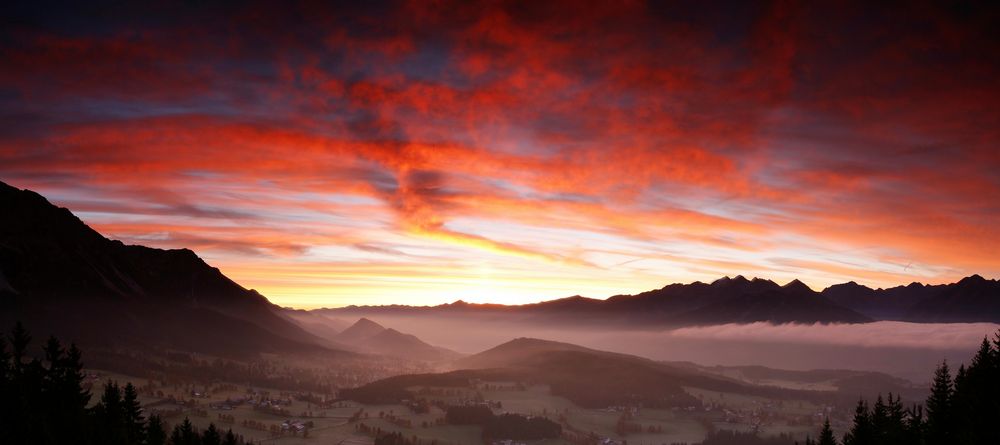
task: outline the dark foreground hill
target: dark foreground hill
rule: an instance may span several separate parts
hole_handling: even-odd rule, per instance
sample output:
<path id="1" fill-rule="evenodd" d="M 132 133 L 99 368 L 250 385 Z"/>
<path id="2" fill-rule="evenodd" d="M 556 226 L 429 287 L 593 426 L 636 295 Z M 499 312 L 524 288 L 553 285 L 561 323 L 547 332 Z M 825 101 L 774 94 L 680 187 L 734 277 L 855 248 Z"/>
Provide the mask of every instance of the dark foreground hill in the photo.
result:
<path id="1" fill-rule="evenodd" d="M 245 289 L 202 260 L 190 250 L 164 250 L 126 244 L 108 239 L 86 225 L 67 209 L 54 206 L 38 193 L 16 189 L 0 181 L 0 325 L 12 325 L 15 320 L 22 320 L 40 332 L 52 333 L 64 339 L 101 347 L 152 346 L 225 355 L 255 354 L 261 352 L 332 352 L 321 345 L 322 341 L 280 314 L 280 310 L 256 291 Z"/>

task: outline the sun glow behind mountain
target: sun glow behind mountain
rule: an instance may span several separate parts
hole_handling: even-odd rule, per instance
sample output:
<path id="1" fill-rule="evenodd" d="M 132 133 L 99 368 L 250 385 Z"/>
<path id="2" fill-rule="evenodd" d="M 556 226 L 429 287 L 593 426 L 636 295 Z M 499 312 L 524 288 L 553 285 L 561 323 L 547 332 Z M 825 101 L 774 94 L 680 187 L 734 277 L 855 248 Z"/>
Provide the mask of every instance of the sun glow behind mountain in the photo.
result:
<path id="1" fill-rule="evenodd" d="M 8 16 L 31 17 L 3 30 L 4 67 L 0 68 L 0 179 L 20 188 L 31 188 L 77 213 L 99 232 L 127 242 L 167 248 L 189 247 L 243 285 L 255 288 L 278 304 L 309 307 L 355 304 L 434 304 L 451 301 L 521 303 L 581 294 L 596 298 L 739 274 L 786 282 L 798 277 L 815 289 L 850 280 L 874 286 L 951 282 L 973 273 L 1000 276 L 1000 162 L 996 46 L 995 16 L 945 8 L 841 8 L 836 11 L 790 3 L 743 9 L 631 3 L 580 8 L 555 1 L 538 5 L 395 2 L 363 9 L 315 6 L 165 7 L 154 17 L 125 9 L 113 20 L 95 11 L 19 12 Z"/>

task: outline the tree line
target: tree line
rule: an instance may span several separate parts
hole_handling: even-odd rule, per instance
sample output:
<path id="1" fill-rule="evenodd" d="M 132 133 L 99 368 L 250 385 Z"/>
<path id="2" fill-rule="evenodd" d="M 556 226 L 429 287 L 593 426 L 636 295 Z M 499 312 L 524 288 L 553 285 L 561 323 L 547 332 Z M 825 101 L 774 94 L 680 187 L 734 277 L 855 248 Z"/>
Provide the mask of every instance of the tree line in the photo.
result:
<path id="1" fill-rule="evenodd" d="M 52 445 L 72 444 L 117 445 L 239 445 L 245 442 L 230 430 L 222 432 L 212 424 L 201 432 L 186 418 L 167 435 L 167 426 L 158 415 L 144 416 L 135 387 L 130 383 L 122 387 L 111 381 L 105 382 L 99 401 L 89 407 L 92 395 L 85 385 L 81 352 L 74 344 L 66 348 L 55 338 L 51 336 L 42 348 L 42 359 L 28 357 L 32 337 L 23 326 L 18 322 L 8 336 L 0 335 L 0 443 L 15 445 L 27 444 Z"/>
<path id="2" fill-rule="evenodd" d="M 898 395 L 894 398 L 890 393 L 885 401 L 880 394 L 872 405 L 862 398 L 856 406 L 852 426 L 839 443 L 846 445 L 965 445 L 1000 444 L 1000 330 L 991 341 L 985 337 L 968 367 L 961 364 L 953 376 L 947 361 L 942 362 L 935 372 L 930 394 L 923 405 L 913 405 L 905 409 Z M 827 420 L 817 441 L 807 439 L 806 445 L 838 445 Z"/>

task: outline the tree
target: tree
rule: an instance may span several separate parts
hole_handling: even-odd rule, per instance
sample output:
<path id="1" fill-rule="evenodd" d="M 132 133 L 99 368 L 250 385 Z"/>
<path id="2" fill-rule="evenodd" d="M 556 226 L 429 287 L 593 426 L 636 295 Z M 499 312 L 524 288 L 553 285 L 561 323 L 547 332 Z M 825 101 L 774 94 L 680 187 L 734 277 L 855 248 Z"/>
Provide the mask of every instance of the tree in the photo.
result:
<path id="1" fill-rule="evenodd" d="M 109 380 L 105 384 L 101 399 L 98 404 L 94 409 L 99 428 L 98 438 L 100 442 L 112 445 L 120 445 L 129 443 L 126 435 L 125 418 L 125 413 L 121 390 L 117 383 Z"/>
<path id="2" fill-rule="evenodd" d="M 843 437 L 843 445 L 868 445 L 874 443 L 871 418 L 867 402 L 862 399 L 860 399 L 857 405 L 853 421 L 853 428 Z"/>
<path id="3" fill-rule="evenodd" d="M 951 410 L 953 393 L 954 389 L 947 361 L 945 361 L 936 369 L 931 391 L 926 403 L 926 409 L 927 419 L 926 424 L 927 442 L 931 445 L 940 444 L 944 445 L 952 443 L 953 427 L 953 420 Z"/>
<path id="4" fill-rule="evenodd" d="M 925 434 L 925 427 L 923 407 L 919 405 L 913 405 L 906 413 L 904 425 L 904 430 L 902 438 L 902 443 L 907 444 L 920 444 Z"/>
<path id="5" fill-rule="evenodd" d="M 166 434 L 163 423 L 159 416 L 153 415 L 148 418 L 146 429 L 146 445 L 165 445 L 166 441 Z"/>
<path id="6" fill-rule="evenodd" d="M 223 445 L 237 445 L 237 439 L 232 430 L 233 429 L 228 429 L 228 430 L 223 439 L 222 444 Z"/>
<path id="7" fill-rule="evenodd" d="M 14 403 L 16 401 L 13 390 L 13 380 L 11 359 L 12 355 L 8 352 L 6 339 L 0 335 L 0 400 L 7 401 L 4 403 L 0 403 L 0 418 L 5 419 L 13 419 Z M 12 439 L 12 423 L 5 422 L 0 424 L 0 438 L 6 441 Z"/>
<path id="8" fill-rule="evenodd" d="M 828 417 L 825 421 L 820 433 L 817 445 L 837 445 L 837 442 L 834 436 L 830 424 Z"/>
<path id="9" fill-rule="evenodd" d="M 175 425 L 171 433 L 169 443 L 172 445 L 184 445 L 184 440 L 183 433 L 181 429 L 181 425 Z"/>
<path id="10" fill-rule="evenodd" d="M 127 443 L 132 444 L 142 443 L 145 439 L 145 424 L 140 403 L 135 388 L 131 383 L 127 383 L 124 389 L 122 405 L 123 422 Z"/>
<path id="11" fill-rule="evenodd" d="M 182 437 L 184 445 L 200 445 L 200 436 L 198 432 L 190 421 L 186 416 L 182 423 L 181 428 Z"/>
<path id="12" fill-rule="evenodd" d="M 11 333 L 10 338 L 12 349 L 12 370 L 15 375 L 22 374 L 24 367 L 24 359 L 28 346 L 32 338 L 21 322 L 17 322 Z"/>
<path id="13" fill-rule="evenodd" d="M 954 431 L 953 439 L 960 443 L 1000 443 L 1000 431 L 997 427 L 1000 422 L 1000 361 L 998 352 L 988 338 L 984 337 L 979 349 L 964 373 L 955 379 L 954 392 L 951 403 L 952 419 Z"/>
<path id="14" fill-rule="evenodd" d="M 214 423 L 210 423 L 207 429 L 202 433 L 201 444 L 204 445 L 221 445 L 221 436 Z"/>

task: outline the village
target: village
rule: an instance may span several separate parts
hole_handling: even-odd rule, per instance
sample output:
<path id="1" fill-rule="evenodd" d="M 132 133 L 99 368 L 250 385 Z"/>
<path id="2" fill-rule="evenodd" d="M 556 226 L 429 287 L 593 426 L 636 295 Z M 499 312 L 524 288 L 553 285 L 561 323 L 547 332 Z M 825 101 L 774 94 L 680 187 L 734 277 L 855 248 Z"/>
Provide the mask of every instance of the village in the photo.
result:
<path id="1" fill-rule="evenodd" d="M 665 409 L 651 409 L 636 405 L 615 405 L 600 409 L 583 409 L 560 397 L 551 396 L 546 387 L 523 382 L 493 382 L 471 381 L 467 387 L 413 387 L 414 398 L 387 405 L 366 405 L 338 398 L 335 392 L 288 391 L 218 382 L 203 383 L 163 377 L 142 379 L 92 370 L 88 375 L 88 382 L 93 388 L 107 380 L 130 381 L 137 387 L 145 414 L 159 416 L 170 425 L 188 418 L 202 429 L 211 423 L 224 430 L 230 429 L 248 443 L 350 443 L 354 445 L 470 445 L 484 443 L 480 427 L 449 423 L 447 416 L 450 407 L 479 407 L 497 415 L 512 414 L 549 420 L 559 425 L 562 431 L 556 439 L 527 441 L 505 438 L 489 439 L 491 445 L 517 445 L 561 443 L 579 445 L 654 445 L 696 443 L 709 429 L 724 429 L 765 433 L 811 431 L 828 416 L 837 423 L 847 420 L 832 406 L 744 397 L 719 393 L 695 392 L 701 404 Z"/>

